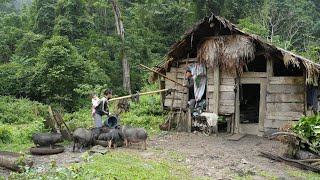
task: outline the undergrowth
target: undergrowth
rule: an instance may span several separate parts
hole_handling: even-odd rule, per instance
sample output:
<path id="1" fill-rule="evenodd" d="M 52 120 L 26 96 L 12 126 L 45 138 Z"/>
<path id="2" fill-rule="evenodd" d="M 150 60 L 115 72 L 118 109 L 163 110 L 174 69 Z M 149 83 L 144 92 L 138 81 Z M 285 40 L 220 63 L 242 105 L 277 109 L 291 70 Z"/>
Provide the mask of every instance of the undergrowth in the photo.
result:
<path id="1" fill-rule="evenodd" d="M 49 129 L 45 128 L 44 122 L 48 115 L 47 110 L 49 107 L 38 102 L 27 100 L 29 99 L 17 99 L 13 97 L 9 96 L 0 96 L 0 149 L 5 150 L 16 151 L 20 151 L 26 148 L 30 147 L 31 142 L 31 138 L 34 133 L 43 132 L 49 132 Z"/>

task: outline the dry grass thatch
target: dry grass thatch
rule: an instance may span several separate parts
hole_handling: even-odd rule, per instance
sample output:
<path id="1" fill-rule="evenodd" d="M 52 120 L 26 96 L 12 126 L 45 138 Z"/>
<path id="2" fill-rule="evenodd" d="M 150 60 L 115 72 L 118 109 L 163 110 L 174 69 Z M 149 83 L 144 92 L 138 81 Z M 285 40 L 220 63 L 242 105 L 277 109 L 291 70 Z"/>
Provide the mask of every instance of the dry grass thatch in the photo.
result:
<path id="1" fill-rule="evenodd" d="M 319 68 L 313 62 L 305 60 L 298 60 L 300 59 L 296 57 L 289 53 L 282 51 L 283 57 L 283 61 L 286 66 L 290 65 L 290 64 L 296 67 L 300 68 L 301 63 L 304 67 L 306 71 L 306 84 L 312 84 L 317 85 L 318 83 L 319 72 Z"/>
<path id="2" fill-rule="evenodd" d="M 226 36 L 221 36 L 211 37 L 204 41 L 198 50 L 198 61 L 202 63 L 206 63 L 207 67 L 216 67 L 218 66 L 235 76 L 237 75 L 241 76 L 243 72 L 243 68 L 247 65 L 247 63 L 253 60 L 255 56 L 255 46 L 252 40 L 249 36 L 237 35 L 230 35 Z"/>

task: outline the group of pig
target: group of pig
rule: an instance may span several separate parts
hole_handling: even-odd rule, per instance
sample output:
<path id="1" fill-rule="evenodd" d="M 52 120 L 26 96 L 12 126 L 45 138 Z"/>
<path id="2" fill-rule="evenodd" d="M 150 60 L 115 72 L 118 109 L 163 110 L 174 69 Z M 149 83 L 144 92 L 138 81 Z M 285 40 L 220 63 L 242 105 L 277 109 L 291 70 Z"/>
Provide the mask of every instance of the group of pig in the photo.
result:
<path id="1" fill-rule="evenodd" d="M 108 143 L 108 147 L 117 147 L 117 143 L 118 144 L 122 142 L 124 143 L 126 147 L 131 143 L 142 143 L 142 147 L 146 150 L 146 141 L 148 136 L 147 131 L 143 128 L 131 126 L 124 126 L 120 125 L 114 128 L 109 128 L 105 126 L 103 126 L 99 128 L 93 128 L 89 129 L 83 128 L 78 128 L 74 131 L 73 136 L 73 140 L 74 144 L 73 147 L 73 151 L 74 153 L 76 147 L 81 153 L 82 148 L 97 145 L 99 141 L 104 141 Z"/>

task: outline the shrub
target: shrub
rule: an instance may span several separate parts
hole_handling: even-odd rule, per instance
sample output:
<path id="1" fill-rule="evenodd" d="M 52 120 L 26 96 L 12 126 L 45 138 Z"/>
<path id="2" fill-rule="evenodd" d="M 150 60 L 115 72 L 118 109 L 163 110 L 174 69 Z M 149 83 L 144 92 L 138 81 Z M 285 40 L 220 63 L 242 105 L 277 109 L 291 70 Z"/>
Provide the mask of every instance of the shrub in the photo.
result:
<path id="1" fill-rule="evenodd" d="M 40 118 L 45 119 L 48 115 L 47 110 L 47 106 L 37 102 L 31 101 L 27 99 L 17 99 L 13 97 L 9 96 L 0 96 L 0 123 L 7 124 L 12 124 L 10 123 L 19 124 L 23 124 L 27 123 L 32 122 Z"/>
<path id="2" fill-rule="evenodd" d="M 27 143 L 31 141 L 32 140 L 32 136 L 36 133 L 41 133 L 50 132 L 50 130 L 45 128 L 44 121 L 44 119 L 39 119 L 27 124 L 20 125 L 20 127 L 21 131 L 18 131 L 17 136 L 19 137 L 15 137 L 20 139 L 20 143 Z"/>
<path id="3" fill-rule="evenodd" d="M 301 117 L 300 121 L 297 124 L 293 125 L 293 132 L 303 137 L 311 142 L 314 146 L 318 146 L 320 141 L 320 115 L 316 116 L 310 117 Z"/>
<path id="4" fill-rule="evenodd" d="M 73 113 L 68 113 L 64 114 L 64 117 L 63 117 L 66 123 L 72 132 L 73 131 L 77 128 L 80 127 L 88 128 L 94 126 L 93 120 L 91 114 L 91 110 L 88 106 L 87 108 L 83 108 Z"/>
<path id="5" fill-rule="evenodd" d="M 8 143 L 12 142 L 12 134 L 10 130 L 9 131 L 8 126 L 4 125 L 3 125 L 1 126 L 0 127 L 0 142 L 4 143 Z"/>

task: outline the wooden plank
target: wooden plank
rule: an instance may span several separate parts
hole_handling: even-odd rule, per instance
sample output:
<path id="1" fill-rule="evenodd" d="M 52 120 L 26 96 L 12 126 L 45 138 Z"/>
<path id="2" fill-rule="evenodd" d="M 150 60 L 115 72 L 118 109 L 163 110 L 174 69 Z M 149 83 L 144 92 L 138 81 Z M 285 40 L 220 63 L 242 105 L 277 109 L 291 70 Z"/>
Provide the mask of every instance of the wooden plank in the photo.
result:
<path id="1" fill-rule="evenodd" d="M 209 99 L 213 99 L 213 95 L 214 93 L 213 92 L 209 92 L 208 95 L 207 99 L 208 98 Z"/>
<path id="2" fill-rule="evenodd" d="M 264 123 L 264 127 L 267 128 L 279 128 L 286 124 L 290 122 L 295 123 L 299 121 L 295 120 L 292 120 L 294 121 L 288 120 L 280 120 L 270 119 L 266 119 Z"/>
<path id="3" fill-rule="evenodd" d="M 305 81 L 303 76 L 299 77 L 292 76 L 294 77 L 272 77 L 270 78 L 270 82 L 268 83 L 273 84 L 296 84 L 294 85 L 300 84 L 304 84 L 304 80 Z"/>
<path id="4" fill-rule="evenodd" d="M 268 93 L 303 93 L 304 91 L 304 85 L 269 85 L 268 88 Z"/>
<path id="5" fill-rule="evenodd" d="M 170 72 L 175 72 L 183 74 L 185 74 L 186 70 L 185 68 L 179 68 L 171 67 L 170 70 Z"/>
<path id="6" fill-rule="evenodd" d="M 264 72 L 244 72 L 242 76 L 240 77 L 243 78 L 254 78 L 254 77 L 258 78 L 262 78 L 267 77 L 267 74 Z"/>
<path id="7" fill-rule="evenodd" d="M 236 78 L 234 77 L 233 76 L 233 75 L 225 71 L 221 71 L 221 78 Z"/>
<path id="8" fill-rule="evenodd" d="M 267 112 L 266 117 L 266 119 L 283 120 L 299 120 L 300 118 L 303 114 L 303 112 Z"/>
<path id="9" fill-rule="evenodd" d="M 233 85 L 234 87 L 235 83 L 235 79 L 233 78 L 221 78 L 221 80 L 220 84 L 223 85 Z"/>
<path id="10" fill-rule="evenodd" d="M 214 70 L 214 89 L 213 94 L 214 92 L 213 101 L 214 102 L 213 109 L 213 113 L 214 113 L 218 114 L 219 110 L 219 94 L 220 78 L 220 71 L 219 67 L 215 67 Z"/>
<path id="11" fill-rule="evenodd" d="M 180 108 L 181 106 L 181 104 L 182 100 L 176 99 L 175 99 L 173 103 L 173 108 Z M 164 102 L 164 106 L 169 107 L 171 107 L 172 99 L 170 99 L 166 98 Z M 188 101 L 185 101 L 182 106 L 182 108 L 186 108 L 187 102 Z"/>
<path id="12" fill-rule="evenodd" d="M 176 82 L 173 82 L 169 80 L 165 80 L 165 84 L 166 88 L 168 88 L 173 87 L 171 88 L 175 87 L 179 87 L 181 88 L 184 87 L 180 85 L 175 83 Z M 183 84 L 184 80 L 183 82 L 183 79 L 176 79 L 177 82 Z"/>
<path id="13" fill-rule="evenodd" d="M 282 103 L 289 102 L 305 102 L 304 93 L 300 93 L 298 94 L 268 94 L 267 97 L 267 102 L 284 102 Z"/>
<path id="14" fill-rule="evenodd" d="M 286 112 L 290 111 L 297 112 L 304 112 L 304 103 L 267 103 L 267 111 L 270 112 Z"/>
<path id="15" fill-rule="evenodd" d="M 173 71 L 169 72 L 167 72 L 166 75 L 168 77 L 175 80 L 178 79 L 183 80 L 185 77 L 185 73 L 181 73 Z M 168 80 L 167 78 L 166 80 Z"/>
<path id="16" fill-rule="evenodd" d="M 222 100 L 234 100 L 235 98 L 235 92 L 220 92 L 219 99 Z"/>
<path id="17" fill-rule="evenodd" d="M 220 85 L 219 90 L 221 92 L 234 92 L 234 85 Z"/>
<path id="18" fill-rule="evenodd" d="M 259 114 L 259 127 L 258 127 L 260 132 L 264 131 L 264 121 L 266 117 L 266 101 L 267 87 L 267 83 L 265 82 L 260 84 L 260 97 Z"/>
<path id="19" fill-rule="evenodd" d="M 227 111 L 233 111 L 234 107 L 229 107 L 231 106 L 235 106 L 235 101 L 231 100 L 224 100 L 224 102 L 219 102 L 219 112 L 220 110 Z M 209 104 L 209 107 L 214 105 L 213 101 L 212 103 L 211 101 Z"/>
<path id="20" fill-rule="evenodd" d="M 175 99 L 181 99 L 179 100 L 183 99 L 183 95 L 185 99 L 189 99 L 187 97 L 187 93 L 180 93 L 176 92 L 174 96 Z M 173 93 L 170 94 L 164 97 L 167 99 L 172 99 L 173 97 Z"/>
<path id="21" fill-rule="evenodd" d="M 214 78 L 214 68 L 212 67 L 208 67 L 207 70 L 207 76 L 211 78 Z"/>
<path id="22" fill-rule="evenodd" d="M 240 78 L 240 83 L 243 84 L 255 84 L 266 83 L 266 78 Z"/>
<path id="23" fill-rule="evenodd" d="M 231 114 L 235 112 L 235 108 L 234 105 L 228 106 L 224 105 L 220 105 L 222 106 L 219 106 L 219 112 L 218 110 L 219 113 L 217 114 Z"/>
<path id="24" fill-rule="evenodd" d="M 237 133 L 239 134 L 234 134 L 231 136 L 226 139 L 232 141 L 237 141 L 244 137 L 246 134 L 245 134 Z"/>
<path id="25" fill-rule="evenodd" d="M 210 85 L 214 85 L 214 81 L 213 78 L 209 78 L 211 79 L 207 79 L 207 84 Z"/>
<path id="26" fill-rule="evenodd" d="M 267 77 L 271 78 L 273 75 L 273 59 L 271 58 L 269 59 L 267 59 L 267 70 L 266 68 L 267 72 L 265 73 L 267 73 Z"/>
<path id="27" fill-rule="evenodd" d="M 207 87 L 207 91 L 212 92 L 214 92 L 214 87 L 215 89 L 214 85 L 208 85 Z"/>
<path id="28" fill-rule="evenodd" d="M 237 90 L 235 94 L 233 93 L 234 94 L 236 103 L 235 108 L 235 114 L 234 129 L 233 133 L 239 133 L 240 131 L 239 127 L 240 125 L 240 97 L 239 99 L 240 95 L 239 91 L 240 87 L 239 89 L 240 80 L 238 76 L 236 79 L 236 82 Z M 229 91 L 228 93 L 230 93 Z"/>
<path id="29" fill-rule="evenodd" d="M 235 104 L 235 100 L 220 100 L 219 103 L 220 106 L 234 106 Z"/>

